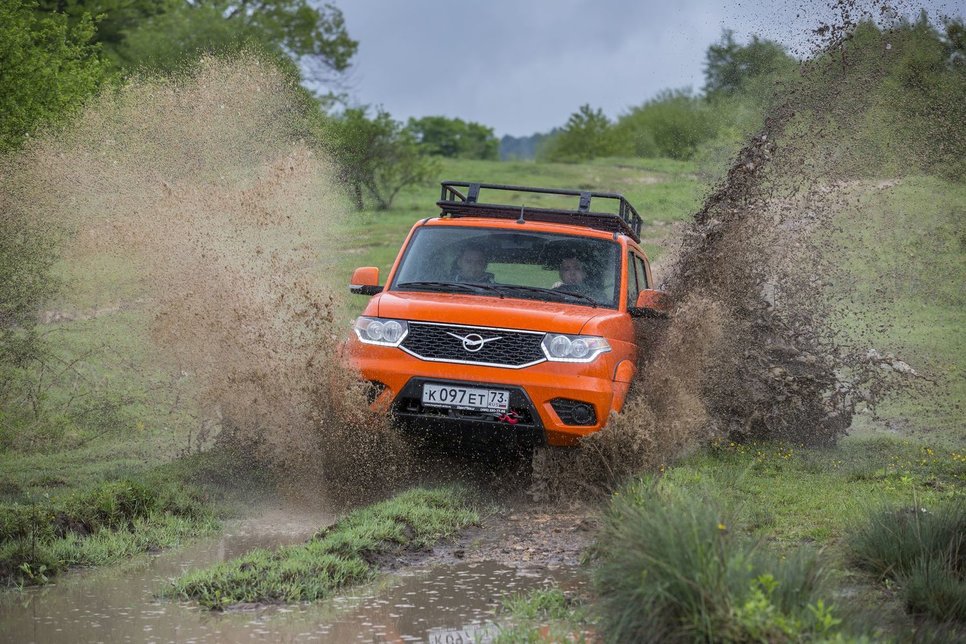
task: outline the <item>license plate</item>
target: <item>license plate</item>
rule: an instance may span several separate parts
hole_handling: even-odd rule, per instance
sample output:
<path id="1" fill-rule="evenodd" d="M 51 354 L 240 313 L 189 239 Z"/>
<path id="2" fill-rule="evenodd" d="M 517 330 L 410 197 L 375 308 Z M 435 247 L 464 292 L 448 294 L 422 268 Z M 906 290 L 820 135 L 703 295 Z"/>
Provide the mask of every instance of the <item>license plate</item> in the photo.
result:
<path id="1" fill-rule="evenodd" d="M 507 411 L 509 403 L 509 392 L 504 390 L 497 390 L 451 385 L 432 384 L 428 383 L 423 386 L 422 401 L 423 406 L 441 407 L 475 411 Z"/>

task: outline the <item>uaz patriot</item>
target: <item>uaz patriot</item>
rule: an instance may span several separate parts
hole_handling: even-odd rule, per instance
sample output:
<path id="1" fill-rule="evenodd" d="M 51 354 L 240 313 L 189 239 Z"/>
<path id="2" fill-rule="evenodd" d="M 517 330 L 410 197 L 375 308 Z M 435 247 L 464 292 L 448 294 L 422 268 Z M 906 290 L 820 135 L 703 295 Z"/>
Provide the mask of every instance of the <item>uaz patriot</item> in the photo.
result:
<path id="1" fill-rule="evenodd" d="M 636 372 L 639 349 L 635 340 L 634 317 L 661 316 L 665 306 L 663 294 L 654 289 L 649 261 L 640 244 L 641 217 L 621 194 L 448 181 L 442 184 L 439 215 L 418 221 L 408 235 L 382 287 L 377 267 L 356 268 L 349 287 L 353 293 L 372 295 L 347 344 L 347 357 L 367 382 L 372 408 L 386 410 L 402 427 L 425 428 L 459 435 L 511 434 L 551 446 L 575 445 L 580 437 L 603 429 L 611 413 L 621 410 Z M 535 195 L 564 201 L 577 208 L 528 207 L 504 198 Z M 617 212 L 592 211 L 591 203 L 604 203 Z M 481 194 L 504 196 L 492 203 L 481 200 Z"/>

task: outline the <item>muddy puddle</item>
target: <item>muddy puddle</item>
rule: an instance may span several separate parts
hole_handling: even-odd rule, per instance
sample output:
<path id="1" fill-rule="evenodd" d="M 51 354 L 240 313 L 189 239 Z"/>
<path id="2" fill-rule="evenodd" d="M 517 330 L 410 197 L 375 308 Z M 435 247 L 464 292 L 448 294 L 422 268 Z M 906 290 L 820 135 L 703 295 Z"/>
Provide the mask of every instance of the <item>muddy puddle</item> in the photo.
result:
<path id="1" fill-rule="evenodd" d="M 219 613 L 208 612 L 191 603 L 157 598 L 159 593 L 183 572 L 235 557 L 257 547 L 273 547 L 303 541 L 336 517 L 320 513 L 296 513 L 280 508 L 263 512 L 255 519 L 228 522 L 223 535 L 176 550 L 141 557 L 125 564 L 104 569 L 72 572 L 48 586 L 0 595 L 0 642 L 101 642 L 135 641 L 156 642 L 323 641 L 423 641 L 445 643 L 487 641 L 499 631 L 494 621 L 501 598 L 554 584 L 572 590 L 584 583 L 574 567 L 534 565 L 520 567 L 488 560 L 470 559 L 441 566 L 436 559 L 403 568 L 367 586 L 356 588 L 325 603 L 246 607 Z"/>

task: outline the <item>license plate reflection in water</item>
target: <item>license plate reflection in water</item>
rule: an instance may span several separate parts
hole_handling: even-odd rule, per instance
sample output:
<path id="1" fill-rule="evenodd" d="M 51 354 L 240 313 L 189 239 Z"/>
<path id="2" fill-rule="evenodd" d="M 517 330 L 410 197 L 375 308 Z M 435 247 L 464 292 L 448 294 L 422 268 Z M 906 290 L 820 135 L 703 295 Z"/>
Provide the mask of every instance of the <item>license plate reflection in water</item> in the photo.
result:
<path id="1" fill-rule="evenodd" d="M 504 411 L 508 410 L 509 396 L 509 391 L 466 387 L 462 386 L 431 384 L 427 383 L 423 386 L 422 403 L 425 406 L 452 408 L 463 410 L 484 411 Z"/>

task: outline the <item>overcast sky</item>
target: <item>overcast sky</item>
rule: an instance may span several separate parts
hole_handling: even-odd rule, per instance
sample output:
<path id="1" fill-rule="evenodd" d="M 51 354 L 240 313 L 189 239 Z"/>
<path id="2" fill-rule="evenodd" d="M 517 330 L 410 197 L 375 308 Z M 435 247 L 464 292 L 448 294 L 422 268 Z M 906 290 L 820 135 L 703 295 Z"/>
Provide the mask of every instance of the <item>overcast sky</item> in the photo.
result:
<path id="1" fill-rule="evenodd" d="M 742 43 L 753 33 L 782 43 L 800 54 L 808 50 L 810 31 L 833 16 L 827 7 L 836 0 L 746 0 L 727 2 L 696 0 L 337 0 L 351 36 L 360 42 L 347 90 L 356 104 L 381 105 L 400 121 L 412 116 L 443 115 L 479 122 L 494 128 L 497 135 L 525 136 L 561 125 L 585 102 L 614 117 L 654 96 L 661 88 L 702 87 L 704 55 L 708 45 L 719 39 L 723 28 L 731 28 Z M 915 14 L 921 5 L 932 15 L 964 15 L 965 0 L 894 1 L 905 14 Z"/>

